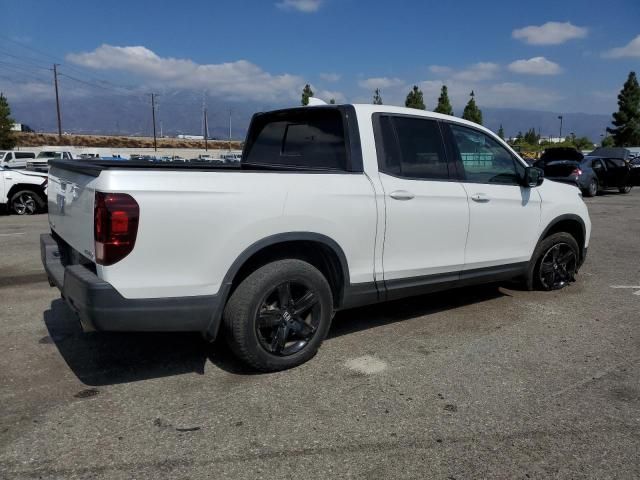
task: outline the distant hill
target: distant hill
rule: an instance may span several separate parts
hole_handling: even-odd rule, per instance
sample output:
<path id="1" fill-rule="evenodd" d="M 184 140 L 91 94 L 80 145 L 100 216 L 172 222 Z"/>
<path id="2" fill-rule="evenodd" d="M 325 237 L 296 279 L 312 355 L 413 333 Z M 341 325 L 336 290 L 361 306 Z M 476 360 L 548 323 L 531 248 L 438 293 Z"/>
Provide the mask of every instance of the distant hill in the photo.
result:
<path id="1" fill-rule="evenodd" d="M 145 96 L 93 96 L 89 97 L 62 99 L 63 130 L 72 133 L 111 135 L 147 136 L 152 135 L 151 106 Z M 159 136 L 161 127 L 163 135 L 190 134 L 202 134 L 202 95 L 188 92 L 168 92 L 158 98 L 157 129 Z M 533 127 L 544 136 L 552 135 L 557 136 L 559 132 L 558 112 L 551 112 L 517 109 L 483 108 L 484 125 L 496 132 L 502 123 L 506 136 L 514 136 L 520 131 L 524 132 Z M 208 120 L 210 137 L 224 139 L 228 138 L 229 109 L 232 109 L 232 135 L 234 139 L 243 139 L 253 112 L 288 106 L 208 100 Z M 27 100 L 14 101 L 10 99 L 13 117 L 19 122 L 28 125 L 38 132 L 53 132 L 57 130 L 55 105 L 52 100 Z M 597 143 L 611 120 L 611 115 L 576 113 L 563 113 L 563 135 L 574 133 L 578 136 L 586 136 Z"/>

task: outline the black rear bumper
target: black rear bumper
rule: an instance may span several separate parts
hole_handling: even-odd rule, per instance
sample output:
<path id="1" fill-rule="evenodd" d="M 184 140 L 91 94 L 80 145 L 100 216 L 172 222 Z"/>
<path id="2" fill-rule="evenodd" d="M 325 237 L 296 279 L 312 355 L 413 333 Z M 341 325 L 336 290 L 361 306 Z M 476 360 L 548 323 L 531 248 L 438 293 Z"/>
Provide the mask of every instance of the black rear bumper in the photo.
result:
<path id="1" fill-rule="evenodd" d="M 218 295 L 140 299 L 126 299 L 110 284 L 102 280 L 98 276 L 83 265 L 64 265 L 58 242 L 49 234 L 42 234 L 40 241 L 42 261 L 51 285 L 57 287 L 61 292 L 63 298 L 72 310 L 76 312 L 85 331 L 184 331 L 206 332 L 212 327 L 214 316 L 219 310 L 219 299 Z"/>

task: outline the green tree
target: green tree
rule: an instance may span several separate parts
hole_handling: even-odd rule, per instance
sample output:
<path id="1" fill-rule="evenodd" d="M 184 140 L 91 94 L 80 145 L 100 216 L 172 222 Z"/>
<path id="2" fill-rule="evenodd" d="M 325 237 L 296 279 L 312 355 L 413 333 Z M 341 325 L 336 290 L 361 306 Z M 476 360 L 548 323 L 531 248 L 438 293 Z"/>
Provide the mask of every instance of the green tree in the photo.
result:
<path id="1" fill-rule="evenodd" d="M 613 138 L 614 145 L 619 147 L 640 145 L 640 87 L 635 72 L 629 72 L 628 78 L 618 96 L 618 112 L 613 113 L 613 119 L 612 123 L 615 128 L 607 128 L 607 132 L 610 133 Z"/>
<path id="2" fill-rule="evenodd" d="M 454 114 L 448 95 L 448 90 L 446 85 L 441 86 L 441 91 L 436 108 L 435 108 L 434 112 L 453 116 Z"/>
<path id="3" fill-rule="evenodd" d="M 7 150 L 14 149 L 16 141 L 12 129 L 14 121 L 10 116 L 11 112 L 10 107 L 6 98 L 1 92 L 0 95 L 0 149 Z"/>
<path id="4" fill-rule="evenodd" d="M 313 97 L 314 93 L 311 89 L 310 85 L 306 84 L 302 91 L 301 104 L 304 106 L 308 105 L 309 101 L 309 97 Z"/>
<path id="5" fill-rule="evenodd" d="M 463 113 L 462 118 L 476 123 L 482 125 L 482 114 L 481 110 L 477 106 L 475 100 L 475 94 L 473 89 L 470 94 L 470 99 L 464 109 Z"/>
<path id="6" fill-rule="evenodd" d="M 334 98 L 332 98 L 329 100 L 329 104 L 336 104 L 336 102 Z"/>
<path id="7" fill-rule="evenodd" d="M 540 138 L 540 137 L 536 132 L 534 128 L 530 128 L 525 134 L 523 138 L 524 142 L 531 145 L 537 145 Z"/>
<path id="8" fill-rule="evenodd" d="M 423 93 L 415 84 L 412 89 L 408 94 L 405 101 L 405 106 L 409 108 L 419 109 L 424 110 L 426 109 L 423 98 Z"/>
<path id="9" fill-rule="evenodd" d="M 517 144 L 522 142 L 523 140 L 523 135 L 521 131 L 518 131 L 518 132 L 515 138 L 515 143 Z"/>
<path id="10" fill-rule="evenodd" d="M 383 101 L 380 93 L 380 89 L 378 88 L 376 88 L 374 92 L 373 98 L 373 102 L 371 102 L 375 105 L 382 105 L 383 103 Z"/>
<path id="11" fill-rule="evenodd" d="M 575 137 L 573 141 L 574 144 L 577 150 L 589 150 L 593 149 L 594 145 L 592 141 L 587 137 L 585 136 L 581 136 L 583 137 Z"/>
<path id="12" fill-rule="evenodd" d="M 504 132 L 502 124 L 501 123 L 497 134 L 500 138 L 504 140 L 505 139 Z"/>
<path id="13" fill-rule="evenodd" d="M 601 143 L 601 146 L 604 147 L 613 147 L 615 146 L 615 142 L 613 137 L 609 135 L 608 135 L 604 137 Z"/>

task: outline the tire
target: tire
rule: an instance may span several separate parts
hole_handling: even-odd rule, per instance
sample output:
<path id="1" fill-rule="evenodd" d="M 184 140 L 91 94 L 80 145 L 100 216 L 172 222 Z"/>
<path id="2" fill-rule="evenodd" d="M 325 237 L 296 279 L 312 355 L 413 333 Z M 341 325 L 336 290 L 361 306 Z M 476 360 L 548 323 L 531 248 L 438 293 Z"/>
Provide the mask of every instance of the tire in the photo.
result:
<path id="1" fill-rule="evenodd" d="M 578 270 L 579 260 L 579 247 L 577 242 L 573 236 L 564 232 L 559 232 L 551 235 L 540 241 L 533 254 L 527 271 L 526 286 L 529 291 L 534 289 L 546 291 L 555 290 L 563 288 L 575 280 L 575 276 Z M 553 250 L 556 251 L 557 258 L 561 260 L 565 255 L 569 256 L 566 265 L 560 266 L 563 262 L 554 260 Z M 552 271 L 554 277 L 553 281 L 550 280 Z"/>
<path id="2" fill-rule="evenodd" d="M 255 370 L 266 372 L 288 369 L 302 364 L 314 356 L 329 330 L 333 313 L 333 298 L 329 284 L 321 272 L 307 262 L 295 259 L 287 259 L 270 263 L 256 270 L 243 280 L 232 294 L 223 312 L 223 325 L 230 348 L 238 358 Z"/>
<path id="3" fill-rule="evenodd" d="M 625 186 L 623 187 L 619 187 L 619 192 L 623 194 L 629 194 L 632 188 L 631 186 Z"/>
<path id="4" fill-rule="evenodd" d="M 594 197 L 598 192 L 598 183 L 596 179 L 592 179 L 587 188 L 583 190 L 583 196 L 588 197 Z"/>
<path id="5" fill-rule="evenodd" d="M 40 195 L 36 192 L 31 190 L 22 190 L 17 192 L 11 197 L 10 204 L 10 210 L 17 215 L 32 215 L 41 211 L 44 207 L 44 201 Z"/>

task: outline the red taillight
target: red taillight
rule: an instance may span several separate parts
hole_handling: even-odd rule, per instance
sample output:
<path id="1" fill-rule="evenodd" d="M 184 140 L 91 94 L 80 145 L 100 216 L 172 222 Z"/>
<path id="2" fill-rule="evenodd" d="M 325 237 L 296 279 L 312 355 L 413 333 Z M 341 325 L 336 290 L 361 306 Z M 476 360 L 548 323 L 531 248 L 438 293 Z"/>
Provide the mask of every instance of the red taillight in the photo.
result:
<path id="1" fill-rule="evenodd" d="M 95 255 L 97 264 L 108 266 L 120 261 L 132 251 L 136 240 L 139 217 L 139 207 L 136 201 L 128 194 L 95 192 L 94 223 Z"/>
<path id="2" fill-rule="evenodd" d="M 575 168 L 571 173 L 571 175 L 575 175 L 578 176 L 582 174 L 582 173 L 581 169 L 577 168 Z"/>

